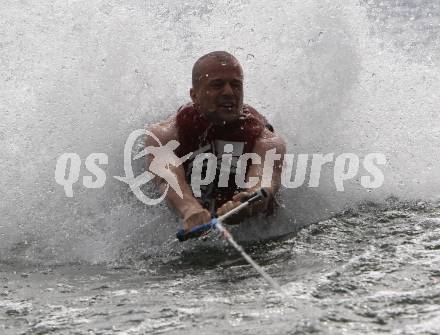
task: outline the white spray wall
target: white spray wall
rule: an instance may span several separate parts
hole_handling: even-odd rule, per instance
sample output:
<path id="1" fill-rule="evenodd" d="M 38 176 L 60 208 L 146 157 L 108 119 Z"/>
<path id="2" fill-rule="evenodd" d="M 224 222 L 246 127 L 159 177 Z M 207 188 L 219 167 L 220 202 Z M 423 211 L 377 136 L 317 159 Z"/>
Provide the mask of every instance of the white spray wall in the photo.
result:
<path id="1" fill-rule="evenodd" d="M 188 100 L 192 64 L 201 55 L 212 50 L 228 50 L 241 61 L 245 71 L 245 100 L 267 116 L 277 131 L 287 139 L 289 153 L 356 153 L 361 159 L 370 152 L 382 152 L 387 158 L 384 186 L 371 192 L 361 186 L 359 179 L 363 171 L 347 185 L 345 192 L 336 192 L 330 166 L 323 170 L 320 187 L 287 190 L 285 203 L 297 209 L 298 219 L 307 221 L 367 199 L 381 201 L 391 194 L 404 199 L 433 199 L 439 194 L 440 178 L 439 148 L 440 144 L 440 82 L 438 32 L 440 12 L 439 5 L 407 1 L 398 6 L 386 6 L 386 2 L 329 0 L 252 2 L 248 1 L 68 1 L 6 1 L 0 10 L 1 64 L 0 114 L 3 120 L 0 126 L 0 170 L 0 254 L 2 259 L 25 257 L 32 261 L 106 261 L 118 256 L 121 244 L 135 231 L 141 231 L 153 240 L 160 230 L 159 223 L 135 230 L 158 217 L 174 219 L 163 207 L 146 207 L 129 194 L 126 187 L 111 176 L 123 174 L 123 146 L 129 133 L 147 123 L 162 119 Z M 84 160 L 92 151 L 108 154 L 107 181 L 102 189 L 86 189 L 78 182 L 74 187 L 74 198 L 66 198 L 62 187 L 55 183 L 54 175 L 56 160 L 63 152 L 75 152 Z M 396 12 L 400 7 L 415 13 L 413 18 Z M 416 8 L 430 8 L 432 15 L 417 12 Z M 81 176 L 88 174 L 83 165 Z"/>

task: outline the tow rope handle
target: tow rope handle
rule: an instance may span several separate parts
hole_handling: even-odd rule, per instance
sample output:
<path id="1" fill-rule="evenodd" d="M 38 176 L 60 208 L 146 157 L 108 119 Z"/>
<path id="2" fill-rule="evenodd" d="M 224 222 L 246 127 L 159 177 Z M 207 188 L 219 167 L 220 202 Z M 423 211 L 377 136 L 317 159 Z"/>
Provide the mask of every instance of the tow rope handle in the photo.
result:
<path id="1" fill-rule="evenodd" d="M 229 212 L 218 218 L 213 218 L 210 222 L 193 228 L 188 231 L 184 229 L 179 229 L 176 235 L 177 239 L 181 242 L 185 241 L 191 238 L 197 238 L 211 230 L 216 228 L 217 223 L 220 222 L 244 208 L 253 203 L 261 200 L 268 197 L 268 191 L 264 188 L 262 188 L 257 191 L 249 196 L 241 199 L 242 204 L 233 209 Z"/>

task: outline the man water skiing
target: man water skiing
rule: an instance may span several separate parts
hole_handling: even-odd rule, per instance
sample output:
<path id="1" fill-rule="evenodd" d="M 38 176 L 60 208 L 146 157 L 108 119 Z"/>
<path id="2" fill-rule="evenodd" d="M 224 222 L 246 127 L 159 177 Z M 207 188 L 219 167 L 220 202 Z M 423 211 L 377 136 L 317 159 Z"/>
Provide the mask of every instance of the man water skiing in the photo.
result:
<path id="1" fill-rule="evenodd" d="M 216 51 L 207 54 L 198 59 L 193 67 L 190 94 L 192 102 L 179 108 L 176 114 L 165 121 L 148 126 L 149 130 L 157 136 L 162 144 L 176 139 L 181 145 L 174 150 L 178 158 L 193 153 L 182 165 L 170 167 L 178 182 L 183 195 L 183 199 L 174 189 L 170 188 L 165 198 L 183 220 L 183 227 L 187 230 L 209 222 L 212 215 L 221 216 L 240 204 L 240 200 L 247 197 L 261 187 L 261 180 L 265 155 L 270 150 L 275 150 L 277 154 L 281 154 L 281 158 L 275 162 L 267 199 L 248 207 L 227 223 L 238 223 L 244 218 L 260 212 L 270 212 L 273 205 L 274 196 L 279 189 L 281 182 L 282 158 L 285 152 L 285 142 L 279 135 L 275 134 L 265 118 L 249 105 L 243 104 L 243 69 L 235 57 L 225 51 Z M 226 186 L 219 186 L 219 178 L 221 162 L 217 165 L 217 173 L 215 181 L 201 189 L 201 197 L 195 198 L 190 185 L 193 159 L 197 153 L 212 153 L 220 159 L 225 151 L 236 158 L 245 153 L 254 153 L 261 157 L 261 164 L 247 164 L 246 179 L 256 177 L 259 181 L 254 187 L 246 189 L 237 188 L 234 177 L 235 166 L 232 162 L 231 174 Z M 158 177 L 157 181 L 161 192 L 165 190 L 166 182 Z M 147 137 L 145 146 L 158 146 L 151 137 Z M 147 160 L 147 166 L 151 159 L 151 155 Z"/>

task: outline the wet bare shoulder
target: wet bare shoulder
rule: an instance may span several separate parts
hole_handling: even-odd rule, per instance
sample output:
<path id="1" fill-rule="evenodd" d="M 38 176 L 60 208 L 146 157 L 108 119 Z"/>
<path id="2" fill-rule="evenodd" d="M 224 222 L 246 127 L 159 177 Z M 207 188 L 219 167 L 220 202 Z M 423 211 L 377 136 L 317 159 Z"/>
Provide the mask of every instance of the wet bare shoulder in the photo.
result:
<path id="1" fill-rule="evenodd" d="M 156 123 L 146 125 L 146 129 L 150 131 L 156 135 L 162 143 L 166 143 L 173 139 L 177 139 L 177 130 L 175 116 L 171 116 L 171 117 L 164 121 L 163 121 Z"/>
<path id="2" fill-rule="evenodd" d="M 269 129 L 264 129 L 260 136 L 257 139 L 255 143 L 255 152 L 265 152 L 268 150 L 275 148 L 278 154 L 284 154 L 286 150 L 286 143 L 284 139 L 279 135 L 268 130 Z"/>

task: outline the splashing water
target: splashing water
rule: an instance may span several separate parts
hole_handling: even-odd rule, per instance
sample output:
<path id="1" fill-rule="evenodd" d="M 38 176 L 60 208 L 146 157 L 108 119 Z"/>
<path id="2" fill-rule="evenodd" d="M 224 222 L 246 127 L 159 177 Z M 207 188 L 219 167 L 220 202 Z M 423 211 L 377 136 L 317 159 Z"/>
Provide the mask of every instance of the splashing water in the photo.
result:
<path id="1" fill-rule="evenodd" d="M 0 90 L 0 157 L 0 334 L 30 333 L 177 334 L 269 333 L 314 334 L 440 334 L 440 261 L 439 257 L 440 221 L 439 187 L 440 107 L 440 4 L 434 0 L 352 0 L 270 1 L 270 5 L 243 0 L 231 2 L 195 1 L 52 1 L 4 1 L 0 10 L 0 76 L 3 84 Z M 355 153 L 361 160 L 371 151 L 385 154 L 384 186 L 370 191 L 360 186 L 361 169 L 354 179 L 344 182 L 345 192 L 336 192 L 331 163 L 323 167 L 319 187 L 308 187 L 310 163 L 303 187 L 281 190 L 281 208 L 269 223 L 260 218 L 230 229 L 233 236 L 264 271 L 280 284 L 285 297 L 274 295 L 235 250 L 214 239 L 178 243 L 173 236 L 180 223 L 164 204 L 152 207 L 144 206 L 114 176 L 122 176 L 124 142 L 132 130 L 165 118 L 188 100 L 191 66 L 200 55 L 220 48 L 231 52 L 241 61 L 245 74 L 245 101 L 267 116 L 278 132 L 287 139 L 289 153 L 326 153 Z M 56 160 L 64 152 L 76 152 L 83 160 L 79 182 L 73 186 L 74 198 L 67 198 L 54 178 Z M 82 184 L 85 158 L 94 151 L 108 154 L 105 187 L 87 190 Z M 279 240 L 254 242 L 278 235 Z"/>
<path id="2" fill-rule="evenodd" d="M 392 194 L 402 199 L 436 199 L 440 185 L 438 153 L 440 135 L 438 107 L 440 82 L 438 36 L 440 9 L 434 1 L 273 1 L 270 6 L 242 1 L 231 3 L 132 0 L 126 3 L 98 1 L 36 2 L 31 6 L 25 3 L 8 2 L 0 11 L 4 24 L 0 31 L 3 37 L 1 56 L 2 78 L 0 135 L 2 139 L 0 190 L 1 199 L 0 258 L 4 260 L 21 260 L 40 263 L 81 261 L 104 262 L 116 260 L 127 246 L 141 240 L 141 250 L 167 238 L 180 225 L 164 206 L 144 207 L 113 176 L 122 174 L 123 146 L 129 133 L 147 123 L 163 119 L 188 100 L 191 66 L 201 54 L 218 49 L 230 50 L 242 63 L 245 71 L 245 99 L 269 118 L 276 130 L 286 138 L 290 153 L 331 153 L 354 152 L 361 158 L 370 152 L 383 152 L 387 158 L 384 186 L 371 192 L 361 187 L 358 176 L 345 184 L 345 192 L 336 192 L 330 167 L 324 167 L 319 188 L 304 187 L 284 191 L 283 202 L 286 207 L 277 219 L 279 233 L 291 232 L 366 200 L 380 202 Z M 53 181 L 56 160 L 63 152 L 77 152 L 83 161 L 91 152 L 105 152 L 109 158 L 106 185 L 100 189 L 85 189 L 80 182 L 74 185 L 74 198 L 66 198 L 63 189 Z M 246 234 L 246 228 L 240 228 L 237 234 Z M 83 168 L 80 178 L 88 174 Z"/>
<path id="3" fill-rule="evenodd" d="M 40 265 L 33 267 L 2 265 L 0 272 L 2 287 L 0 291 L 0 325 L 3 334 L 50 332 L 56 334 L 84 333 L 125 334 L 153 333 L 186 334 L 223 334 L 227 332 L 261 334 L 273 333 L 356 334 L 394 333 L 399 334 L 435 334 L 439 332 L 440 273 L 439 269 L 440 203 L 434 206 L 424 202 L 403 203 L 392 200 L 380 204 L 365 204 L 327 220 L 310 225 L 295 236 L 278 241 L 247 246 L 245 251 L 281 284 L 284 294 L 283 298 L 268 291 L 260 278 L 235 250 L 224 245 L 219 248 L 208 243 L 195 245 L 192 249 L 139 260 L 137 265 L 128 267 L 126 261 L 117 266 L 92 266 L 85 264 L 69 264 L 61 266 Z"/>

